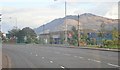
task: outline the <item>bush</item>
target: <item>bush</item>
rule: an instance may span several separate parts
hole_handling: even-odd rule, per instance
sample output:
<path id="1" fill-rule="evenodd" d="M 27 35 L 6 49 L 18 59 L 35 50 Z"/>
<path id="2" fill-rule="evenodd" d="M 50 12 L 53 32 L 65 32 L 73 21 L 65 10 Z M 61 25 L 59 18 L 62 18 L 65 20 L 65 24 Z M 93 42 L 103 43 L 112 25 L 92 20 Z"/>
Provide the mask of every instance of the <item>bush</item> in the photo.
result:
<path id="1" fill-rule="evenodd" d="M 114 45 L 114 42 L 111 40 L 104 40 L 103 43 L 104 46 L 107 46 Z"/>

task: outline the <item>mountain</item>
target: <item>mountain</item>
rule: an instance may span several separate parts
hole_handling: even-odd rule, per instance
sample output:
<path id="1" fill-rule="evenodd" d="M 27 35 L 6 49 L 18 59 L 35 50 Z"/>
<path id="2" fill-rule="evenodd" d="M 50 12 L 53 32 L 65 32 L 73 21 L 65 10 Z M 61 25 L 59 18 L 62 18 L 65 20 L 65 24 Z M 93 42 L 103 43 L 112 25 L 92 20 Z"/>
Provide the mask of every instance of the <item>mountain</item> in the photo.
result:
<path id="1" fill-rule="evenodd" d="M 98 31 L 99 29 L 100 31 L 100 26 L 103 22 L 105 25 L 105 29 L 108 30 L 112 30 L 114 26 L 115 27 L 117 28 L 118 26 L 118 20 L 116 19 L 111 19 L 100 16 L 95 15 L 90 13 L 85 13 L 83 14 L 82 14 L 79 16 L 80 26 L 81 29 L 94 30 Z M 46 33 L 58 31 L 64 31 L 65 29 L 65 20 L 66 18 L 67 29 L 70 30 L 71 30 L 72 25 L 73 26 L 77 27 L 78 23 L 78 16 L 74 15 L 70 15 L 68 16 L 67 16 L 63 18 L 59 18 L 54 20 L 50 22 L 45 25 L 40 26 L 40 27 L 34 29 L 37 34 L 39 34 L 43 33 L 43 29 L 44 31 L 44 33 Z"/>

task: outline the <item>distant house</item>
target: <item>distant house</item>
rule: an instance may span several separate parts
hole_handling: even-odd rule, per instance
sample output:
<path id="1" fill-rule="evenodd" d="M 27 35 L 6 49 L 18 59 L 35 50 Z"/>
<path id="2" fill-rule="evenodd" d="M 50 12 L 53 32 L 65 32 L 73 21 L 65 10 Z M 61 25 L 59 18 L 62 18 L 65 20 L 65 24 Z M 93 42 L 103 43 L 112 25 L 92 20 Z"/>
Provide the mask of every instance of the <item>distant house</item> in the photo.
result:
<path id="1" fill-rule="evenodd" d="M 41 34 L 39 36 L 40 43 L 45 44 L 62 44 L 64 42 L 62 42 L 64 34 L 64 31 L 60 31 L 56 32 L 52 32 L 43 34 Z"/>
<path id="2" fill-rule="evenodd" d="M 63 44 L 64 42 L 65 34 L 64 33 L 66 32 L 62 31 L 57 31 L 59 32 L 52 32 L 41 34 L 39 34 L 39 37 L 40 43 L 45 44 Z M 86 29 L 85 31 L 85 29 L 81 31 L 80 34 L 81 35 L 87 34 L 87 38 L 90 42 L 91 41 L 92 44 L 97 45 L 101 44 L 103 39 L 106 40 L 112 40 L 112 34 L 113 33 L 109 32 L 104 33 L 104 36 L 101 40 L 101 36 L 100 38 L 98 34 L 99 34 L 99 32 L 92 30 L 88 30 Z M 68 37 L 69 39 L 69 35 L 68 33 Z M 68 30 L 68 32 L 69 32 L 69 31 Z M 71 37 L 72 37 L 72 36 L 71 35 Z"/>

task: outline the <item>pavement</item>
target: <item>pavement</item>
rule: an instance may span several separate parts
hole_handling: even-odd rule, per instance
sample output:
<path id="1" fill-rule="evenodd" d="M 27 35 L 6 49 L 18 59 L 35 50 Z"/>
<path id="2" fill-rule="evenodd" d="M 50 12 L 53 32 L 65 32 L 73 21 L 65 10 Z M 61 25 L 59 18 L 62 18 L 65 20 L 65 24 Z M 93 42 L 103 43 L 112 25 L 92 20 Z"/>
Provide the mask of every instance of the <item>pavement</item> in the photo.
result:
<path id="1" fill-rule="evenodd" d="M 105 48 L 101 48 L 89 47 L 75 47 L 71 46 L 70 48 L 74 48 L 87 49 L 96 50 L 105 51 L 109 51 L 116 52 L 120 52 L 120 49 L 113 49 Z"/>
<path id="2" fill-rule="evenodd" d="M 3 44 L 2 49 L 3 53 L 6 53 L 11 59 L 11 68 L 60 68 L 64 69 L 69 68 L 120 68 L 119 64 L 117 63 L 120 62 L 120 60 L 118 60 L 118 53 L 120 52 L 104 51 L 95 50 L 85 49 L 79 49 L 67 48 L 55 47 L 49 46 L 33 45 L 32 44 L 26 45 L 17 45 Z"/>
<path id="3" fill-rule="evenodd" d="M 115 49 L 103 48 L 91 47 L 82 46 L 82 47 L 75 46 L 67 45 L 58 45 L 52 44 L 54 45 L 45 45 L 48 46 L 61 47 L 70 48 L 83 49 L 98 50 L 103 51 L 109 51 L 116 52 L 120 52 L 120 49 Z M 42 46 L 43 46 L 43 45 L 42 44 Z"/>

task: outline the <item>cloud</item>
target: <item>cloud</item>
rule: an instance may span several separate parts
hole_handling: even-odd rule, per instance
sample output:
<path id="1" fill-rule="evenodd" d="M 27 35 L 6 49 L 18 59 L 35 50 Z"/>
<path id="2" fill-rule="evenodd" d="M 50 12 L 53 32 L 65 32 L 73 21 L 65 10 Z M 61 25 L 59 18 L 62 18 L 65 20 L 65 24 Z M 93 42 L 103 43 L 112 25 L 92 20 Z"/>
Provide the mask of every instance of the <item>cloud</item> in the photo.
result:
<path id="1" fill-rule="evenodd" d="M 59 0 L 61 1 L 74 2 L 118 2 L 120 0 Z"/>
<path id="2" fill-rule="evenodd" d="M 116 19 L 118 19 L 118 5 L 113 5 L 109 11 L 108 9 L 108 11 L 105 15 L 105 17 Z"/>
<path id="3" fill-rule="evenodd" d="M 29 2 L 28 0 L 25 0 L 25 3 L 24 0 L 2 0 L 2 1 L 0 0 L 0 2 L 12 2 L 8 7 L 8 4 L 6 3 L 7 5 L 7 6 L 5 5 L 1 7 L 0 6 L 0 10 L 2 7 L 3 20 L 2 18 L 3 23 L 2 25 L 3 31 L 7 31 L 5 30 L 12 28 L 14 25 L 15 27 L 15 18 L 17 18 L 17 23 L 20 29 L 21 28 L 26 27 L 26 26 L 34 28 L 39 27 L 39 26 L 49 22 L 53 20 L 54 19 L 64 17 L 64 3 L 63 3 L 65 0 L 59 0 L 56 2 L 53 1 L 55 0 L 49 0 L 49 1 L 50 3 L 47 2 L 48 0 L 44 0 L 46 1 L 43 3 L 39 3 L 36 2 L 42 2 L 44 1 L 42 0 L 30 0 L 31 3 L 28 5 L 30 5 L 32 6 L 26 7 L 24 7 L 22 3 L 18 3 L 20 2 L 24 2 L 24 5 L 26 6 Z M 67 15 L 73 15 L 85 13 L 87 12 L 88 13 L 92 13 L 98 15 L 104 16 L 107 17 L 115 18 L 115 13 L 113 17 L 111 17 L 111 13 L 115 12 L 114 6 L 113 8 L 112 6 L 114 5 L 113 2 L 110 3 L 108 2 L 101 3 L 97 2 L 96 3 L 95 0 L 87 0 L 89 1 L 83 0 L 85 1 L 81 0 L 66 0 L 68 2 L 67 7 Z M 90 3 L 93 4 L 92 8 L 88 7 L 87 6 L 89 5 L 85 4 L 86 3 Z M 16 3 L 20 5 L 21 7 L 16 6 Z M 34 6 L 33 5 L 34 4 L 38 3 L 37 4 L 38 5 Z M 12 17 L 12 19 L 9 19 L 9 17 Z M 40 5 L 43 4 L 44 4 L 45 3 L 45 5 Z M 32 2 L 32 1 L 35 2 L 33 3 Z M 11 5 L 12 4 L 14 5 L 11 6 Z M 93 2 L 91 1 L 95 1 Z M 13 4 L 12 1 L 13 2 L 14 2 Z M 86 2 L 84 3 L 82 2 Z M 51 1 L 53 2 L 50 2 Z M 87 8 L 84 8 L 85 7 Z M 7 27 L 9 28 L 6 28 Z M 15 5 L 14 4 L 15 3 Z"/>
<path id="4" fill-rule="evenodd" d="M 6 31 L 5 27 L 10 25 L 11 29 L 14 25 L 15 27 L 16 20 L 17 18 L 17 24 L 19 28 L 27 27 L 31 27 L 34 28 L 39 27 L 39 26 L 51 21 L 52 20 L 56 18 L 64 17 L 64 10 L 59 9 L 45 8 L 22 8 L 8 7 L 3 7 L 2 13 L 3 11 L 2 15 L 3 14 L 2 20 L 4 24 L 1 24 L 4 26 L 2 27 L 4 32 L 4 28 Z M 10 16 L 11 18 L 12 19 L 9 18 Z"/>

